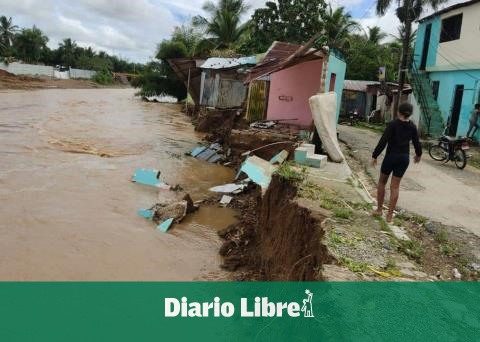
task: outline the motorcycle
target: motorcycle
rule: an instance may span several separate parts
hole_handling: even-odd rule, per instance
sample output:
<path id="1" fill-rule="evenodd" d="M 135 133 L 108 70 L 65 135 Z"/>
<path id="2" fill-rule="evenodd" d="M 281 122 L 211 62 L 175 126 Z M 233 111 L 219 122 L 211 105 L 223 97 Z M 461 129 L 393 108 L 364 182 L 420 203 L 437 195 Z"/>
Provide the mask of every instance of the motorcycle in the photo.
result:
<path id="1" fill-rule="evenodd" d="M 463 137 L 456 138 L 444 135 L 439 138 L 438 144 L 432 145 L 429 149 L 429 153 L 432 158 L 437 161 L 444 162 L 444 164 L 448 163 L 449 161 L 453 161 L 458 169 L 464 170 L 467 164 L 467 155 L 466 153 L 470 148 L 467 138 Z"/>

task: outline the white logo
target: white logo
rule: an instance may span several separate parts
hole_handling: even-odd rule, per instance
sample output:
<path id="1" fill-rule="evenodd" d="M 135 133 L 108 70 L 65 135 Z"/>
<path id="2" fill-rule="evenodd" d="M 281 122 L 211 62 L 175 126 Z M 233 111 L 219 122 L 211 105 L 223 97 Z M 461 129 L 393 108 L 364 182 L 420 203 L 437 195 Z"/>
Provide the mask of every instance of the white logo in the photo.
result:
<path id="1" fill-rule="evenodd" d="M 301 309 L 301 310 L 303 313 L 305 318 L 314 318 L 313 307 L 313 293 L 309 290 L 308 289 L 304 292 L 307 296 L 307 298 L 303 300 L 303 305 Z"/>
<path id="2" fill-rule="evenodd" d="M 302 317 L 302 313 L 304 318 L 314 318 L 313 307 L 313 293 L 309 290 L 305 290 L 307 298 L 303 300 L 303 305 L 296 302 L 272 302 L 268 297 L 240 298 L 240 302 L 236 305 L 232 302 L 222 301 L 220 297 L 216 297 L 210 302 L 200 302 L 190 301 L 185 296 L 180 299 L 172 298 L 165 298 L 165 317 L 203 318 L 210 317 L 220 318 L 218 317 L 230 318 L 234 316 L 239 306 L 239 313 L 241 318 L 254 318 L 265 317 L 269 318 L 286 316 L 294 318 Z"/>

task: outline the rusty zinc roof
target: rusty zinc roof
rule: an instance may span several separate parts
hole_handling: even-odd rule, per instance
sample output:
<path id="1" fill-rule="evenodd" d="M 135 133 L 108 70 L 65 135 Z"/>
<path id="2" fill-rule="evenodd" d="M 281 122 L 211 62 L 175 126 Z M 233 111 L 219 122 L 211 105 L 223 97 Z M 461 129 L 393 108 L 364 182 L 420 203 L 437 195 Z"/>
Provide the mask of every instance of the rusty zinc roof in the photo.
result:
<path id="1" fill-rule="evenodd" d="M 322 59 L 326 56 L 325 52 L 311 48 L 314 42 L 313 38 L 311 41 L 304 45 L 299 45 L 275 41 L 267 52 L 263 60 L 250 70 L 249 74 L 245 82 L 248 83 L 252 81 L 266 76 L 294 65 L 309 61 L 318 59 Z"/>

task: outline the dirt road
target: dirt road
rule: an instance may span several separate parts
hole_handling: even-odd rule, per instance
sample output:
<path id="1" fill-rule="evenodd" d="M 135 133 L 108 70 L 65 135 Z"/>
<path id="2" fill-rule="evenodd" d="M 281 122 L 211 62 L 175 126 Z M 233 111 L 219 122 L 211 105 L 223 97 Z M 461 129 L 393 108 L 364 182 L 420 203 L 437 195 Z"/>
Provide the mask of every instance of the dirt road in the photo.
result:
<path id="1" fill-rule="evenodd" d="M 417 165 L 412 163 L 402 183 L 399 203 L 400 207 L 410 211 L 447 225 L 462 227 L 480 237 L 480 170 L 469 166 L 463 171 L 457 170 L 453 164 L 443 165 L 432 160 L 428 155 L 428 151 L 424 151 L 424 156 L 421 163 Z M 367 170 L 378 179 L 380 167 L 374 168 L 370 165 L 371 155 L 380 135 L 374 132 L 364 129 L 340 125 L 339 129 L 340 139 L 349 145 L 357 158 L 367 165 Z"/>

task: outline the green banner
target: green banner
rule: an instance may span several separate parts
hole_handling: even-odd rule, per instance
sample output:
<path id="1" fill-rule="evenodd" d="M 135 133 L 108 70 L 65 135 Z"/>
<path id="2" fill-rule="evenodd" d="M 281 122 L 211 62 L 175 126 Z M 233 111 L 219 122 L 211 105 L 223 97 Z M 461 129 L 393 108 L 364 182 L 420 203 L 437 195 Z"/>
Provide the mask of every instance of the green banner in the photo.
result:
<path id="1" fill-rule="evenodd" d="M 476 283 L 0 283 L 0 341 L 116 341 L 346 341 L 434 341 L 480 340 L 480 284 Z"/>

